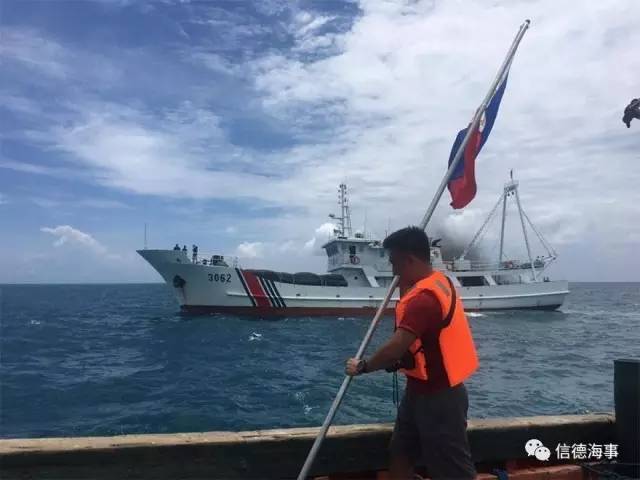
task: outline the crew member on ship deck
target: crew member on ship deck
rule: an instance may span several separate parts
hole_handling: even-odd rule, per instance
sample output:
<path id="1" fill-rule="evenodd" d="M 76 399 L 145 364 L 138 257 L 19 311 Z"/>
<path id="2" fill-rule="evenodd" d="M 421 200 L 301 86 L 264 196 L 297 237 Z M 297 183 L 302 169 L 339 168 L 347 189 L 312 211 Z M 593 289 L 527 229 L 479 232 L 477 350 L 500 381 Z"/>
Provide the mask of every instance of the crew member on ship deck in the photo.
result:
<path id="1" fill-rule="evenodd" d="M 391 338 L 367 360 L 348 359 L 345 373 L 353 376 L 385 369 L 389 371 L 399 370 L 407 376 L 406 389 L 399 407 L 391 442 L 391 462 L 390 471 L 392 479 L 408 479 L 413 477 L 414 464 L 425 465 L 431 479 L 473 479 L 476 475 L 467 436 L 468 396 L 463 382 L 479 367 L 476 350 L 462 304 L 452 283 L 443 273 L 431 268 L 429 239 L 423 230 L 417 227 L 407 227 L 391 234 L 383 241 L 383 247 L 388 250 L 394 274 L 399 276 L 400 299 L 396 306 L 395 332 Z"/>

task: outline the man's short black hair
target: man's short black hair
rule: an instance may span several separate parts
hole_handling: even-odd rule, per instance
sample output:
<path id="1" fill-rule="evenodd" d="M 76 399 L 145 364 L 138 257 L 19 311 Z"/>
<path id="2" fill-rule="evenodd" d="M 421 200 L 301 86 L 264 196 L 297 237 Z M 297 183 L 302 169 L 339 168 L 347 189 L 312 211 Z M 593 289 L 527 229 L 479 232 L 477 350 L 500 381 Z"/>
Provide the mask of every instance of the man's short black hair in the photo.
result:
<path id="1" fill-rule="evenodd" d="M 424 230 L 416 226 L 410 226 L 396 231 L 389 235 L 383 242 L 383 248 L 390 250 L 395 250 L 401 252 L 409 253 L 429 263 L 430 261 L 430 243 L 427 235 Z"/>

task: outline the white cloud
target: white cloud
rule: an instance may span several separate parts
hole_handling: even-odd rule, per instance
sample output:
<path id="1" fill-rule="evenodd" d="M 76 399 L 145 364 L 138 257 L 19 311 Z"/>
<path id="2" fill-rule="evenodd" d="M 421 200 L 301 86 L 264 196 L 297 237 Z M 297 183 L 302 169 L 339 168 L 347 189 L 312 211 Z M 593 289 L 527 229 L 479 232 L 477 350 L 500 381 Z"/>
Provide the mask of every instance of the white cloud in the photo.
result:
<path id="1" fill-rule="evenodd" d="M 241 150 L 229 144 L 219 126 L 219 120 L 216 115 L 185 102 L 179 109 L 166 111 L 160 119 L 146 112 L 107 103 L 90 102 L 76 105 L 78 121 L 71 127 L 56 127 L 51 133 L 51 139 L 58 150 L 71 154 L 74 161 L 88 168 L 96 180 L 103 185 L 141 194 L 162 195 L 197 198 L 236 198 L 240 196 L 261 196 L 266 199 L 274 199 L 278 197 L 273 190 L 264 188 L 265 183 L 277 184 L 278 180 L 262 176 L 259 164 L 248 174 L 249 168 L 253 166 L 253 159 Z"/>
<path id="2" fill-rule="evenodd" d="M 69 203 L 75 206 L 92 208 L 101 209 L 127 209 L 131 208 L 128 204 L 120 201 L 108 199 L 92 198 L 80 198 L 82 199 L 73 200 Z"/>
<path id="3" fill-rule="evenodd" d="M 294 46 L 236 62 L 203 48 L 188 59 L 254 87 L 241 102 L 257 104 L 297 137 L 294 147 L 259 153 L 229 140 L 222 112 L 214 110 L 185 87 L 185 96 L 194 98 L 175 109 L 126 105 L 86 94 L 68 99 L 66 107 L 71 113 L 40 137 L 42 146 L 64 153 L 72 164 L 101 185 L 138 194 L 191 199 L 256 199 L 256 204 L 280 206 L 277 216 L 237 220 L 248 240 L 243 248 L 255 257 L 272 252 L 287 260 L 292 254 L 276 250 L 287 242 L 311 252 L 319 241 L 308 235 L 335 205 L 335 186 L 344 180 L 350 185 L 354 209 L 369 207 L 369 228 L 383 232 L 390 218 L 395 229 L 420 220 L 445 169 L 451 142 L 478 106 L 522 19 L 532 18 L 532 24 L 515 59 L 496 126 L 477 163 L 478 196 L 469 210 L 451 215 L 446 191 L 429 230 L 439 227 L 468 241 L 496 200 L 511 167 L 521 181 L 521 199 L 532 220 L 554 245 L 569 249 L 589 243 L 596 252 L 614 240 L 626 248 L 640 236 L 640 222 L 630 222 L 640 201 L 637 132 L 625 128 L 620 119 L 624 105 L 637 94 L 640 57 L 630 45 L 640 44 L 640 1 L 586 2 L 577 10 L 571 3 L 546 0 L 461 4 L 457 2 L 387 2 L 361 1 L 361 11 L 347 32 L 327 32 L 333 17 L 301 11 L 291 17 L 287 30 L 294 35 Z M 36 39 L 26 39 L 26 62 L 52 76 L 67 74 L 73 56 L 35 34 Z M 256 33 L 242 18 L 221 17 L 216 13 L 202 22 L 219 28 L 221 20 L 234 38 L 249 38 Z M 61 173 L 53 167 L 11 166 L 45 174 Z M 21 46 L 14 35 L 8 52 L 17 62 Z M 11 107 L 26 114 L 31 106 L 17 99 Z M 41 57 L 34 45 L 44 45 Z"/>
<path id="4" fill-rule="evenodd" d="M 96 198 L 76 198 L 64 196 L 54 198 L 33 196 L 28 199 L 30 202 L 40 207 L 49 209 L 54 208 L 64 207 L 65 209 L 76 208 L 112 209 L 127 209 L 132 208 L 125 203 L 116 200 Z"/>
<path id="5" fill-rule="evenodd" d="M 72 246 L 78 246 L 90 251 L 101 256 L 112 258 L 119 258 L 119 255 L 109 253 L 107 248 L 92 236 L 69 225 L 61 225 L 54 227 L 41 227 L 41 231 L 52 235 L 58 239 L 52 244 L 56 247 L 61 247 L 65 245 Z"/>
<path id="6" fill-rule="evenodd" d="M 246 263 L 248 261 L 251 265 L 264 267 L 268 265 L 272 267 L 281 269 L 288 268 L 292 265 L 303 265 L 308 258 L 309 254 L 324 256 L 324 251 L 320 248 L 333 234 L 334 225 L 327 223 L 316 229 L 313 237 L 309 240 L 305 242 L 292 240 L 243 242 L 236 247 L 234 255 Z M 261 263 L 257 264 L 251 260 L 259 259 Z"/>
<path id="7" fill-rule="evenodd" d="M 236 255 L 241 258 L 251 259 L 256 258 L 262 258 L 264 255 L 264 244 L 261 242 L 243 242 L 237 246 L 236 251 Z"/>
<path id="8" fill-rule="evenodd" d="M 521 194 L 530 216 L 554 243 L 568 246 L 586 237 L 605 243 L 614 228 L 623 237 L 640 233 L 639 225 L 612 221 L 611 210 L 629 219 L 640 198 L 636 185 L 640 178 L 640 169 L 627 167 L 636 164 L 637 151 L 619 117 L 628 97 L 635 96 L 640 60 L 627 46 L 640 42 L 640 34 L 630 19 L 640 16 L 639 2 L 604 2 L 588 4 L 578 13 L 565 4 L 548 1 L 504 4 L 494 8 L 477 3 L 462 11 L 458 2 L 439 3 L 433 10 L 428 3 L 362 2 L 363 14 L 341 38 L 341 53 L 309 62 L 280 52 L 257 63 L 256 87 L 265 93 L 264 105 L 295 125 L 305 125 L 305 118 L 331 118 L 330 139 L 296 148 L 291 154 L 304 166 L 297 171 L 309 191 L 323 191 L 322 183 L 334 183 L 345 172 L 358 172 L 349 179 L 363 204 L 375 204 L 378 226 L 386 216 L 394 217 L 394 223 L 417 223 L 441 177 L 455 131 L 464 126 L 479 103 L 521 21 L 531 15 L 533 22 L 517 54 L 496 127 L 477 164 L 479 195 L 472 207 L 486 213 L 498 196 L 512 166 L 523 183 Z M 464 214 L 464 227 L 455 230 L 468 238 L 479 227 L 483 217 Z M 446 192 L 433 222 L 442 224 L 448 200 Z M 601 174 L 606 157 L 606 175 Z"/>
<path id="9" fill-rule="evenodd" d="M 0 57 L 6 61 L 5 66 L 12 65 L 19 65 L 30 71 L 31 75 L 25 76 L 28 82 L 39 83 L 45 81 L 66 81 L 70 79 L 89 78 L 102 83 L 114 82 L 121 78 L 121 72 L 114 64 L 99 54 L 91 53 L 78 49 L 71 51 L 63 45 L 52 39 L 42 35 L 36 30 L 3 26 L 2 37 L 2 43 L 0 47 Z M 22 106 L 29 107 L 23 101 Z"/>
<path id="10" fill-rule="evenodd" d="M 286 253 L 297 252 L 299 251 L 298 247 L 295 242 L 291 240 L 287 240 L 277 246 L 277 250 L 279 254 Z"/>
<path id="11" fill-rule="evenodd" d="M 42 197 L 31 197 L 29 200 L 34 204 L 42 208 L 47 209 L 51 209 L 59 207 L 62 203 L 60 201 L 55 199 Z"/>
<path id="12" fill-rule="evenodd" d="M 487 214 L 476 209 L 472 208 L 467 208 L 446 216 L 442 222 L 440 228 L 441 234 L 448 238 L 464 238 L 471 239 L 472 235 L 478 230 L 475 227 L 480 225 L 485 218 Z"/>
<path id="13" fill-rule="evenodd" d="M 3 28 L 3 41 L 0 50 L 0 55 L 6 59 L 12 61 L 19 62 L 47 75 L 54 77 L 64 78 L 68 72 L 65 63 L 66 50 L 59 44 L 49 39 L 39 36 L 35 32 L 8 28 Z"/>
<path id="14" fill-rule="evenodd" d="M 308 11 L 300 11 L 293 15 L 290 30 L 294 37 L 296 44 L 292 50 L 294 52 L 307 53 L 323 51 L 330 47 L 334 47 L 338 35 L 332 32 L 327 32 L 323 33 L 319 32 L 323 27 L 335 19 L 335 17 L 323 15 L 316 15 Z"/>
<path id="15" fill-rule="evenodd" d="M 70 178 L 74 178 L 84 176 L 76 170 L 78 169 L 73 169 L 61 167 L 53 167 L 25 162 L 19 162 L 8 160 L 0 160 L 0 169 L 6 169 L 14 171 L 55 177 Z"/>
<path id="16" fill-rule="evenodd" d="M 328 222 L 321 225 L 315 229 L 314 236 L 306 242 L 303 247 L 305 251 L 312 253 L 316 255 L 325 255 L 325 251 L 321 248 L 334 234 L 334 230 L 337 228 L 335 224 Z"/>
<path id="17" fill-rule="evenodd" d="M 0 93 L 0 103 L 6 108 L 14 112 L 29 115 L 42 115 L 42 110 L 40 105 L 32 99 L 27 98 L 14 95 L 9 95 L 5 93 Z M 2 51 L 0 49 L 0 56 L 2 55 Z"/>

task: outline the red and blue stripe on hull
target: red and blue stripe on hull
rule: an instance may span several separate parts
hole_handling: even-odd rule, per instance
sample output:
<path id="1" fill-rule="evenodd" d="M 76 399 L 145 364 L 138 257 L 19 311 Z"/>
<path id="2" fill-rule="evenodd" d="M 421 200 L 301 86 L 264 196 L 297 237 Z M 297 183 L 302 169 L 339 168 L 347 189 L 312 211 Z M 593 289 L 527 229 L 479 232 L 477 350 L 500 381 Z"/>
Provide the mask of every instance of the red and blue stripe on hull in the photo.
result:
<path id="1" fill-rule="evenodd" d="M 284 300 L 280 294 L 275 284 L 272 280 L 261 277 L 252 272 L 246 271 L 236 268 L 236 271 L 245 291 L 253 306 L 261 310 L 273 308 L 282 309 L 287 308 Z"/>

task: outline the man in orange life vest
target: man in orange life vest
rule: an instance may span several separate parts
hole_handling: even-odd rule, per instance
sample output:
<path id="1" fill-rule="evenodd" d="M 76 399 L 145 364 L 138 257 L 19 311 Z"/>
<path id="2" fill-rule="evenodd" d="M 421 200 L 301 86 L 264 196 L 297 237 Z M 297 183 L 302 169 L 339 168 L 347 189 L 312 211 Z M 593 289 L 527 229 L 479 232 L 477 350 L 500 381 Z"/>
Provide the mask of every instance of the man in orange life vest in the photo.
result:
<path id="1" fill-rule="evenodd" d="M 357 375 L 384 369 L 391 371 L 398 369 L 407 376 L 406 390 L 399 407 L 391 442 L 391 476 L 395 479 L 412 479 L 414 463 L 426 465 L 430 479 L 474 479 L 476 474 L 467 437 L 467 421 L 468 399 L 463 381 L 478 368 L 478 360 L 471 333 L 462 304 L 452 283 L 443 273 L 432 269 L 430 262 L 430 245 L 426 233 L 418 227 L 407 227 L 391 234 L 384 240 L 383 247 L 388 250 L 394 274 L 399 276 L 400 299 L 396 306 L 395 331 L 391 339 L 368 359 L 348 359 L 346 369 L 347 375 Z"/>

